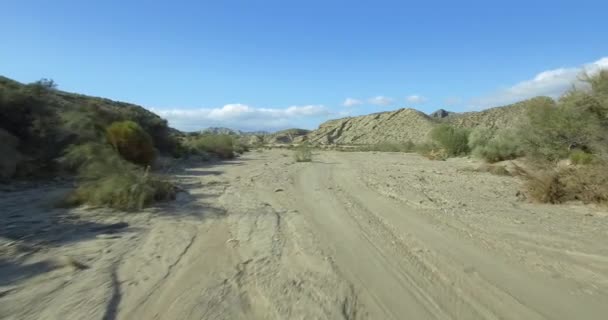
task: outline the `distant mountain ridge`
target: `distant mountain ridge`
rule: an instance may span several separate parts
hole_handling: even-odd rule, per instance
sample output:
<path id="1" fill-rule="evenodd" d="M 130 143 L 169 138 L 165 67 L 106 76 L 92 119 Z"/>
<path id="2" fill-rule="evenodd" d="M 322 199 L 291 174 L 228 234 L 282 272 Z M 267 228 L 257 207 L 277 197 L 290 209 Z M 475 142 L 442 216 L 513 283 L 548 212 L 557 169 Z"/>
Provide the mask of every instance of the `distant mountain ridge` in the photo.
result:
<path id="1" fill-rule="evenodd" d="M 265 135 L 270 134 L 269 132 L 265 131 L 245 131 L 223 127 L 208 127 L 208 128 L 201 130 L 200 133 L 207 134 L 219 134 L 240 135 Z"/>

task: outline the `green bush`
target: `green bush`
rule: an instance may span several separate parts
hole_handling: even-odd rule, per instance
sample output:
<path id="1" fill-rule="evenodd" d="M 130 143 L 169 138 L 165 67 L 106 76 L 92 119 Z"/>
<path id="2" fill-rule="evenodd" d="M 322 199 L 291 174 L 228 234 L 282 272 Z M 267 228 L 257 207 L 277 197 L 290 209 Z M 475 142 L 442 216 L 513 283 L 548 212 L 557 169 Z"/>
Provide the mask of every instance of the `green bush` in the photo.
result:
<path id="1" fill-rule="evenodd" d="M 88 143 L 84 144 L 71 146 L 62 160 L 66 165 L 77 168 L 79 181 L 78 187 L 66 200 L 68 204 L 78 205 L 85 204 L 109 207 L 121 210 L 138 210 L 156 201 L 175 199 L 176 189 L 174 185 L 149 172 L 149 168 L 144 169 L 123 159 L 116 150 L 106 144 L 98 143 Z"/>
<path id="2" fill-rule="evenodd" d="M 546 103 L 531 107 L 529 111 L 527 121 L 520 130 L 519 136 L 521 137 L 523 150 L 528 157 L 546 161 L 554 162 L 568 157 L 573 149 L 579 149 L 589 153 L 598 154 L 605 154 L 607 146 L 606 140 L 608 136 L 608 101 L 606 89 L 608 85 L 608 71 L 602 71 L 596 75 L 585 78 L 590 85 L 590 90 L 573 90 L 562 97 L 555 103 Z"/>
<path id="3" fill-rule="evenodd" d="M 592 154 L 585 152 L 581 150 L 575 150 L 570 153 L 570 154 L 569 158 L 572 164 L 579 165 L 587 165 L 593 163 L 596 157 Z"/>
<path id="4" fill-rule="evenodd" d="M 187 138 L 186 145 L 193 153 L 198 154 L 204 153 L 213 154 L 222 159 L 230 159 L 235 157 L 235 143 L 234 139 L 231 135 L 223 134 L 205 134 Z M 238 150 L 244 152 L 244 148 Z"/>
<path id="5" fill-rule="evenodd" d="M 311 162 L 312 160 L 312 149 L 311 147 L 307 142 L 295 147 L 294 154 L 294 158 L 296 162 Z"/>
<path id="6" fill-rule="evenodd" d="M 112 123 L 106 130 L 106 139 L 123 158 L 133 163 L 144 166 L 150 166 L 153 162 L 156 156 L 156 154 L 152 140 L 148 134 L 136 123 L 132 121 L 122 121 Z"/>
<path id="7" fill-rule="evenodd" d="M 439 146 L 446 152 L 448 156 L 458 156 L 465 155 L 469 153 L 468 141 L 469 131 L 468 129 L 455 127 L 445 124 L 436 127 L 431 130 L 430 135 L 431 140 Z"/>
<path id="8" fill-rule="evenodd" d="M 480 128 L 472 131 L 469 137 L 468 145 L 473 155 L 490 163 L 507 160 L 514 159 L 522 155 L 521 148 L 521 143 L 515 132 L 506 130 L 500 130 L 495 132 L 489 129 Z"/>

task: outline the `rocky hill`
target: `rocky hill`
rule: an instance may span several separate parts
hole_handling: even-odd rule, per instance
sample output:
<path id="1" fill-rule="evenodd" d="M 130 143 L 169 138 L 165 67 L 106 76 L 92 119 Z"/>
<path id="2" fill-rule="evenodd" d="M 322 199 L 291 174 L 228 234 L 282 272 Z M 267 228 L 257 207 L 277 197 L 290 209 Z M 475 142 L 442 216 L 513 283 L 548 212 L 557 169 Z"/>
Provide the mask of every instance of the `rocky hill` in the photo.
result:
<path id="1" fill-rule="evenodd" d="M 319 128 L 309 133 L 306 138 L 313 143 L 324 144 L 373 144 L 386 142 L 395 143 L 410 141 L 417 143 L 426 141 L 429 133 L 433 127 L 443 123 L 447 123 L 459 127 L 474 128 L 478 127 L 499 128 L 510 128 L 518 124 L 528 108 L 554 102 L 550 98 L 539 97 L 506 106 L 493 108 L 476 112 L 454 113 L 440 110 L 431 116 L 416 110 L 407 108 L 394 111 L 378 113 L 356 117 L 351 117 L 327 121 L 319 126 Z"/>
<path id="2" fill-rule="evenodd" d="M 510 105 L 483 110 L 482 111 L 461 113 L 451 115 L 445 118 L 444 122 L 460 127 L 471 128 L 479 127 L 494 128 L 512 128 L 522 121 L 522 117 L 526 115 L 527 110 L 532 107 L 539 106 L 545 104 L 553 104 L 554 102 L 551 98 L 545 97 L 537 97 Z"/>
<path id="3" fill-rule="evenodd" d="M 309 130 L 293 128 L 279 131 L 272 133 L 262 133 L 244 134 L 240 135 L 241 137 L 241 141 L 247 144 L 253 145 L 262 144 L 288 144 L 300 142 L 304 140 L 307 134 L 308 134 L 312 131 Z"/>
<path id="4" fill-rule="evenodd" d="M 419 111 L 412 109 L 401 109 L 396 111 L 377 113 L 363 116 L 346 118 L 328 121 L 320 125 L 318 129 L 311 132 L 308 136 L 308 140 L 313 143 L 326 144 L 372 144 L 384 142 L 402 142 L 410 140 L 413 142 L 421 142 L 426 138 L 426 134 L 432 129 L 436 122 L 429 116 Z"/>

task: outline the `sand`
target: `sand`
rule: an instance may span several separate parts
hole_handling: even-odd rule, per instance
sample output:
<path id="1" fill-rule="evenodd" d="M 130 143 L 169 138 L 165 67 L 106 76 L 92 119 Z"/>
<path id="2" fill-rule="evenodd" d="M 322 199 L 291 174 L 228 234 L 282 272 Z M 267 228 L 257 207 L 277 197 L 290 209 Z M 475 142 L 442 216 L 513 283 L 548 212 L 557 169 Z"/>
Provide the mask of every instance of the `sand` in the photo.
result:
<path id="1" fill-rule="evenodd" d="M 236 160 L 211 164 L 194 164 L 175 171 L 175 177 L 184 190 L 175 201 L 134 213 L 119 213 L 104 209 L 59 209 L 50 204 L 69 188 L 68 183 L 51 183 L 0 192 L 0 318 L 5 319 L 604 319 L 608 311 L 608 216 L 605 209 L 577 203 L 556 206 L 528 203 L 516 195 L 521 183 L 517 178 L 473 171 L 481 163 L 463 158 L 432 162 L 414 154 L 316 152 L 312 163 L 295 163 L 289 150 L 269 150 L 262 152 L 253 151 Z"/>

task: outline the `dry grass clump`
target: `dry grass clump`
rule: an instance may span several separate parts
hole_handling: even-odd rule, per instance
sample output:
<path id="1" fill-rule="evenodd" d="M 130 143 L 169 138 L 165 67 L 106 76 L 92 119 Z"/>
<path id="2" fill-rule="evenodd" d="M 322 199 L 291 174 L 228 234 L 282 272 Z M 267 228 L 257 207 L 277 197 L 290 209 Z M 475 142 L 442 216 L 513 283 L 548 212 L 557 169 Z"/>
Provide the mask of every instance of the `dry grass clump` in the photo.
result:
<path id="1" fill-rule="evenodd" d="M 67 165 L 77 168 L 79 183 L 77 189 L 69 195 L 65 203 L 75 205 L 86 204 L 97 206 L 104 206 L 122 210 L 138 210 L 156 201 L 175 199 L 176 187 L 172 184 L 149 172 L 149 167 L 143 168 L 124 160 L 111 146 L 101 143 L 88 143 L 80 145 L 72 146 L 61 160 Z"/>
<path id="2" fill-rule="evenodd" d="M 425 143 L 417 146 L 416 148 L 416 152 L 430 160 L 437 160 L 444 161 L 448 159 L 449 157 L 448 153 L 442 148 L 432 143 Z"/>
<path id="3" fill-rule="evenodd" d="M 311 162 L 312 160 L 312 150 L 311 146 L 307 143 L 304 143 L 294 148 L 294 158 L 296 162 Z"/>
<path id="4" fill-rule="evenodd" d="M 581 201 L 585 203 L 597 203 L 604 204 L 608 203 L 608 172 L 606 165 L 591 165 L 587 166 L 573 166 L 551 169 L 533 170 L 526 170 L 517 166 L 518 173 L 526 178 L 524 185 L 525 192 L 529 199 L 543 203 L 550 203 L 555 204 L 570 201 Z"/>

